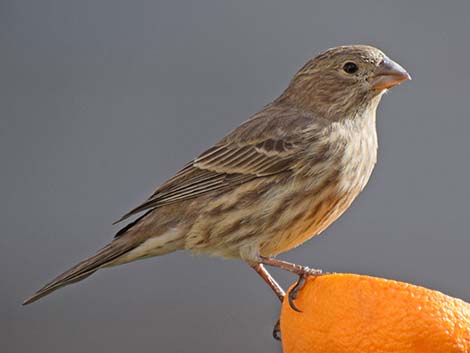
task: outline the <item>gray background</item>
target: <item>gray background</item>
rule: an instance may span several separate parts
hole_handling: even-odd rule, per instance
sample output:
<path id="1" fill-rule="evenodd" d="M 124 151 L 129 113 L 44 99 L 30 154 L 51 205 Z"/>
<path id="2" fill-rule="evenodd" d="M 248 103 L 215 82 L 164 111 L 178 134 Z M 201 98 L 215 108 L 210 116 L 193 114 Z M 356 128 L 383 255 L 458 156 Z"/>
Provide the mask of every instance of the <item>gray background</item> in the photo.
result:
<path id="1" fill-rule="evenodd" d="M 155 352 L 182 353 L 281 352 L 280 345 L 271 338 L 271 330 L 280 309 L 276 298 L 250 268 L 243 263 L 177 253 L 104 271 L 28 307 L 19 306 L 22 300 L 51 278 L 104 245 L 118 228 L 110 223 L 145 198 L 157 186 L 188 161 L 279 94 L 296 70 L 314 53 L 338 44 L 365 43 L 376 45 L 409 70 L 414 80 L 392 90 L 383 100 L 378 112 L 379 162 L 368 187 L 346 214 L 323 234 L 281 258 L 334 271 L 369 274 L 421 284 L 470 301 L 468 209 L 470 168 L 469 163 L 470 2 L 364 0 L 360 1 L 149 1 L 0 1 L 0 122 L 1 200 L 0 275 L 1 281 L 0 334 L 1 352 L 71 353 L 78 352 Z M 295 280 L 295 276 L 273 271 L 285 286 Z"/>

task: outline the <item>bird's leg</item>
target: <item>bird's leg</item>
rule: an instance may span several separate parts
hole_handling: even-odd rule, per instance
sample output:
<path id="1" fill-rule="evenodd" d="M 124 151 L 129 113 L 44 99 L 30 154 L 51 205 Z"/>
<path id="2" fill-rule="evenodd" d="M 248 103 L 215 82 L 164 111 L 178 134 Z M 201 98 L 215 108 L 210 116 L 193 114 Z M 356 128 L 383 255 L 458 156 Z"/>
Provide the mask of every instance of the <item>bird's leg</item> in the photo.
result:
<path id="1" fill-rule="evenodd" d="M 282 302 L 285 296 L 285 292 L 282 288 L 276 281 L 269 273 L 262 264 L 258 263 L 249 264 L 263 279 L 270 287 L 274 292 L 280 301 Z M 273 329 L 273 337 L 277 340 L 281 340 L 280 321 L 278 320 L 275 325 Z"/>
<path id="2" fill-rule="evenodd" d="M 294 301 L 298 296 L 298 292 L 302 289 L 305 284 L 306 280 L 308 276 L 318 276 L 322 274 L 322 270 L 316 269 L 312 269 L 308 267 L 295 264 L 273 258 L 260 257 L 260 262 L 266 265 L 275 267 L 292 272 L 299 275 L 299 279 L 288 295 L 289 304 L 294 311 L 300 312 L 300 310 L 295 306 Z"/>
<path id="3" fill-rule="evenodd" d="M 285 292 L 282 288 L 276 281 L 269 273 L 262 264 L 258 263 L 249 264 L 263 279 L 270 287 L 274 292 L 280 301 L 282 302 L 285 296 Z"/>

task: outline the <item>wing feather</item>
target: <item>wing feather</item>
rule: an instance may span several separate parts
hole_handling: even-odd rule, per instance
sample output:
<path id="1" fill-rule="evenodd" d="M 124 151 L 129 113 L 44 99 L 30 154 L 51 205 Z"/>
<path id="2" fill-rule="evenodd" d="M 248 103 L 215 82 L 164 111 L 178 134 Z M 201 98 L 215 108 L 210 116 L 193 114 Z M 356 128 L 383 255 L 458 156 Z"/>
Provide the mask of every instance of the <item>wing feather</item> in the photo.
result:
<path id="1" fill-rule="evenodd" d="M 173 177 L 158 188 L 146 201 L 123 216 L 116 223 L 142 211 L 156 208 L 173 203 L 191 199 L 213 191 L 220 192 L 230 190 L 243 183 L 259 178 L 290 171 L 296 163 L 299 153 L 305 146 L 305 129 L 312 129 L 312 126 L 321 125 L 321 121 L 311 116 L 305 115 L 291 109 L 275 107 L 268 107 L 253 118 L 244 123 L 217 144 L 207 150 L 189 163 Z"/>
<path id="2" fill-rule="evenodd" d="M 285 144 L 274 140 L 246 145 L 229 145 L 217 146 L 208 150 L 190 163 L 171 179 L 165 183 L 146 201 L 123 216 L 116 223 L 142 211 L 163 206 L 172 203 L 197 197 L 208 192 L 229 189 L 253 179 L 278 173 L 288 170 L 291 163 L 295 157 L 295 149 L 293 144 Z M 277 149 L 270 149 L 271 145 Z"/>

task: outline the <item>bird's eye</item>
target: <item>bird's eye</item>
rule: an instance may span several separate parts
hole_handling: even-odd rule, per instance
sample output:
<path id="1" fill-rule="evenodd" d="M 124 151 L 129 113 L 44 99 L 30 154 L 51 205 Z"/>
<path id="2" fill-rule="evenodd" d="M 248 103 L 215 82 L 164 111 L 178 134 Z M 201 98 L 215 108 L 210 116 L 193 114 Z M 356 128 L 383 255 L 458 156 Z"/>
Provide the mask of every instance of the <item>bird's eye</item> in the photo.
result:
<path id="1" fill-rule="evenodd" d="M 358 66 L 354 63 L 352 62 L 348 62 L 344 64 L 343 69 L 346 73 L 351 74 L 352 74 L 358 71 Z"/>

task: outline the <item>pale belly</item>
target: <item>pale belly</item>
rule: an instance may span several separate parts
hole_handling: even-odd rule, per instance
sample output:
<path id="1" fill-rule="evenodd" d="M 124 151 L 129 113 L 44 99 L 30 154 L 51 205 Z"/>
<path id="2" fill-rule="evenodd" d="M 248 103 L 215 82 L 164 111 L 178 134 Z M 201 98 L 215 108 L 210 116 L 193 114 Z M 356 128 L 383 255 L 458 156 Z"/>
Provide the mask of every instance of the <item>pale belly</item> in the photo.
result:
<path id="1" fill-rule="evenodd" d="M 199 253 L 230 258 L 241 258 L 247 260 L 254 260 L 259 256 L 274 256 L 298 246 L 325 229 L 347 209 L 361 189 L 355 188 L 339 193 L 336 182 L 321 184 L 309 191 L 305 189 L 305 183 L 290 181 L 285 184 L 270 185 L 267 192 L 254 199 L 250 200 L 250 204 L 240 205 L 245 189 L 252 189 L 247 185 L 237 191 L 238 198 L 226 196 L 218 200 L 217 205 L 223 205 L 227 207 L 214 215 L 209 211 L 200 216 L 186 238 L 186 249 Z"/>
<path id="2" fill-rule="evenodd" d="M 333 223 L 337 219 L 342 215 L 345 210 L 349 207 L 359 192 L 359 190 L 354 190 L 346 194 L 328 196 L 323 201 L 313 202 L 311 208 L 305 210 L 305 215 L 286 226 L 283 230 L 273 234 L 269 240 L 262 243 L 260 247 L 260 255 L 265 256 L 274 256 L 280 253 L 287 251 L 296 247 L 320 233 Z"/>

